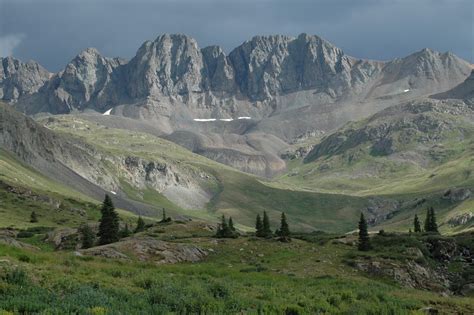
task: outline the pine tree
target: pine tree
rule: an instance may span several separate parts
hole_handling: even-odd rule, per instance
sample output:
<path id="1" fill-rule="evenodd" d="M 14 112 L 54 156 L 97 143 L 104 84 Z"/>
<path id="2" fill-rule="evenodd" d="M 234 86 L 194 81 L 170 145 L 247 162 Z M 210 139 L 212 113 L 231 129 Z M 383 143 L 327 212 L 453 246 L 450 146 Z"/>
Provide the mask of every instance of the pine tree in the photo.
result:
<path id="1" fill-rule="evenodd" d="M 166 214 L 165 208 L 163 208 L 162 213 L 162 222 L 166 222 L 167 219 Z"/>
<path id="2" fill-rule="evenodd" d="M 229 217 L 228 226 L 230 231 L 235 232 L 236 230 L 234 226 L 232 217 Z"/>
<path id="3" fill-rule="evenodd" d="M 368 229 L 367 222 L 362 212 L 361 214 L 359 224 L 359 240 L 358 249 L 361 251 L 366 251 L 371 249 L 370 240 L 368 232 Z"/>
<path id="4" fill-rule="evenodd" d="M 91 247 L 94 246 L 95 239 L 95 235 L 93 231 L 89 225 L 85 224 L 84 224 L 78 229 L 81 239 L 81 244 L 83 249 L 86 249 Z"/>
<path id="5" fill-rule="evenodd" d="M 263 228 L 262 233 L 263 237 L 269 238 L 272 236 L 272 232 L 270 226 L 269 218 L 266 212 L 267 211 L 264 211 L 263 218 Z"/>
<path id="6" fill-rule="evenodd" d="M 259 214 L 257 214 L 256 221 L 256 236 L 259 237 L 263 237 L 263 224 L 261 218 Z"/>
<path id="7" fill-rule="evenodd" d="M 141 216 L 139 216 L 137 220 L 137 224 L 135 229 L 134 232 L 135 233 L 141 232 L 145 230 L 145 223 Z"/>
<path id="8" fill-rule="evenodd" d="M 33 223 L 37 223 L 38 221 L 38 219 L 35 211 L 32 211 L 30 215 L 30 222 Z"/>
<path id="9" fill-rule="evenodd" d="M 284 237 L 289 237 L 290 235 L 289 225 L 288 225 L 285 213 L 283 212 L 282 211 L 281 218 L 281 223 L 279 231 L 279 236 Z"/>
<path id="10" fill-rule="evenodd" d="M 227 237 L 227 236 L 229 232 L 229 227 L 226 221 L 226 219 L 224 215 L 222 215 L 221 222 L 218 227 L 216 234 L 216 237 L 221 238 Z"/>
<path id="11" fill-rule="evenodd" d="M 131 230 L 130 232 L 128 224 L 125 224 L 124 230 L 123 228 L 120 232 L 120 237 L 123 238 L 129 237 L 131 234 Z"/>
<path id="12" fill-rule="evenodd" d="M 431 226 L 430 227 L 431 217 L 431 210 L 432 209 L 428 208 L 426 214 L 426 216 L 424 224 L 424 231 L 426 232 L 430 232 Z"/>
<path id="13" fill-rule="evenodd" d="M 437 226 L 435 211 L 433 207 L 430 207 L 430 225 L 430 229 L 429 231 L 434 233 L 438 233 L 438 224 Z"/>
<path id="14" fill-rule="evenodd" d="M 99 230 L 98 236 L 100 237 L 99 242 L 101 245 L 115 242 L 119 240 L 119 219 L 114 207 L 113 203 L 110 197 L 106 195 L 102 206 L 101 211 L 102 216 L 100 221 Z"/>
<path id="15" fill-rule="evenodd" d="M 417 215 L 415 213 L 414 222 L 414 232 L 416 233 L 420 233 L 421 231 L 421 225 Z"/>

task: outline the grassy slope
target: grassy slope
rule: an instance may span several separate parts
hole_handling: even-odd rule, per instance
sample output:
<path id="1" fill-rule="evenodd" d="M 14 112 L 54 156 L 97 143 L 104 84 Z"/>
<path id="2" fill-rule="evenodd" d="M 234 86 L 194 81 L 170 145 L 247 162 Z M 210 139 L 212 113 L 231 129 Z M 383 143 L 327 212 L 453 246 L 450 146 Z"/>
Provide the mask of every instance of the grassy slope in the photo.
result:
<path id="1" fill-rule="evenodd" d="M 281 243 L 269 240 L 259 240 L 247 237 L 219 242 L 203 236 L 180 239 L 180 242 L 191 242 L 204 248 L 213 250 L 203 262 L 156 266 L 152 264 L 134 260 L 122 261 L 93 257 L 78 257 L 69 252 L 33 251 L 8 247 L 0 244 L 0 257 L 4 262 L 4 267 L 0 269 L 0 310 L 31 312 L 45 311 L 63 313 L 73 312 L 98 314 L 111 313 L 134 313 L 138 310 L 145 313 L 177 312 L 188 313 L 240 313 L 255 313 L 259 310 L 269 313 L 283 313 L 290 308 L 302 314 L 326 313 L 335 314 L 416 314 L 423 307 L 432 306 L 442 313 L 452 312 L 469 313 L 474 311 L 473 298 L 445 297 L 433 293 L 400 287 L 387 279 L 368 278 L 343 262 L 350 257 L 355 257 L 359 254 L 353 247 L 317 238 L 312 242 L 294 240 L 290 243 Z M 23 270 L 27 277 L 13 276 L 15 270 Z M 172 233 L 174 227 L 168 227 L 161 235 Z M 395 254 L 387 253 L 383 256 Z"/>
<path id="2" fill-rule="evenodd" d="M 284 211 L 289 214 L 290 222 L 296 228 L 309 230 L 318 229 L 330 231 L 345 231 L 352 230 L 360 210 L 364 208 L 366 202 L 364 198 L 339 195 L 300 191 L 291 189 L 271 187 L 256 177 L 236 171 L 231 168 L 195 154 L 166 140 L 147 134 L 118 129 L 108 128 L 86 121 L 71 115 L 65 116 L 55 116 L 55 122 L 47 124 L 49 128 L 59 132 L 79 137 L 103 151 L 115 155 L 126 155 L 137 156 L 156 161 L 171 161 L 182 166 L 211 173 L 217 178 L 218 182 L 212 183 L 210 188 L 217 193 L 207 208 L 190 211 L 186 211 L 174 205 L 159 193 L 151 189 L 139 190 L 126 183 L 122 183 L 122 189 L 128 193 L 129 197 L 155 205 L 159 208 L 164 207 L 186 214 L 206 219 L 215 220 L 222 214 L 231 215 L 238 224 L 245 230 L 252 229 L 256 213 L 267 211 L 275 225 L 279 220 L 280 212 Z"/>

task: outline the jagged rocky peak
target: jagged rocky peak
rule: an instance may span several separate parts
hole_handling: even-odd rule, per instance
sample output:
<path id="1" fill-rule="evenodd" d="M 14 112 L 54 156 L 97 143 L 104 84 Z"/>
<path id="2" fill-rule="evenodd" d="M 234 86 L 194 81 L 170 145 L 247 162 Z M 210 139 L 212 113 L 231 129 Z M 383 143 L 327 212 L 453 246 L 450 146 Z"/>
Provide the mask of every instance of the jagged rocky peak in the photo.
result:
<path id="1" fill-rule="evenodd" d="M 115 83 L 113 79 L 116 75 L 115 70 L 122 65 L 127 64 L 125 60 L 118 58 L 111 58 L 103 57 L 96 48 L 87 48 L 79 54 L 68 63 L 64 70 L 58 73 L 53 79 L 48 88 L 48 92 L 52 98 L 61 104 L 65 104 L 69 108 L 83 109 L 87 106 L 89 102 L 98 103 L 106 103 L 116 99 L 115 94 L 117 93 L 111 85 Z"/>
<path id="2" fill-rule="evenodd" d="M 324 92 L 330 84 L 329 80 L 334 80 L 334 76 L 350 70 L 351 60 L 339 49 L 325 40 L 315 35 L 308 35 L 303 33 L 296 38 L 282 35 L 262 36 L 256 36 L 235 49 L 229 55 L 233 63 L 236 73 L 236 78 L 242 92 L 246 94 L 251 98 L 263 100 L 278 94 L 296 91 L 300 89 L 319 89 Z M 344 80 L 349 77 L 346 73 Z"/>
<path id="3" fill-rule="evenodd" d="M 204 59 L 206 70 L 207 84 L 207 89 L 217 92 L 225 92 L 230 93 L 235 91 L 235 72 L 229 59 L 224 52 L 221 47 L 217 46 L 208 46 L 201 50 Z"/>
<path id="4" fill-rule="evenodd" d="M 20 97 L 37 92 L 49 79 L 51 75 L 47 70 L 37 63 L 33 61 L 23 62 L 12 57 L 0 57 L 0 99 L 9 102 L 16 102 Z"/>
<path id="5" fill-rule="evenodd" d="M 166 95 L 166 96 L 187 94 L 191 92 L 200 92 L 202 89 L 202 77 L 203 61 L 201 52 L 196 41 L 192 38 L 182 34 L 166 34 L 159 36 L 156 40 L 145 42 L 139 49 L 136 55 L 128 65 L 128 86 L 130 97 L 145 97 L 151 95 Z"/>

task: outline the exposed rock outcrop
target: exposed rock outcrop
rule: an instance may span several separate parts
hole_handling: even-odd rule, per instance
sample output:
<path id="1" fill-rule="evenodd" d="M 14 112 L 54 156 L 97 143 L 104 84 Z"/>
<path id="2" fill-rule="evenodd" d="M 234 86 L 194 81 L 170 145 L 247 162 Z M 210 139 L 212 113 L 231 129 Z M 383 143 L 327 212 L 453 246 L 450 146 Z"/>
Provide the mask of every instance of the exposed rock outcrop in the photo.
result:
<path id="1" fill-rule="evenodd" d="M 7 102 L 15 102 L 24 97 L 32 94 L 38 91 L 50 78 L 51 74 L 39 64 L 33 61 L 30 61 L 25 63 L 12 57 L 6 57 L 4 58 L 0 57 L 0 100 L 3 100 Z"/>
<path id="2" fill-rule="evenodd" d="M 156 264 L 170 264 L 182 262 L 196 262 L 201 260 L 209 254 L 204 250 L 197 246 L 189 244 L 172 243 L 158 240 L 151 237 L 130 237 L 116 243 L 95 247 L 80 251 L 83 255 L 100 256 L 108 258 L 127 259 L 136 259 L 143 261 L 152 262 Z"/>

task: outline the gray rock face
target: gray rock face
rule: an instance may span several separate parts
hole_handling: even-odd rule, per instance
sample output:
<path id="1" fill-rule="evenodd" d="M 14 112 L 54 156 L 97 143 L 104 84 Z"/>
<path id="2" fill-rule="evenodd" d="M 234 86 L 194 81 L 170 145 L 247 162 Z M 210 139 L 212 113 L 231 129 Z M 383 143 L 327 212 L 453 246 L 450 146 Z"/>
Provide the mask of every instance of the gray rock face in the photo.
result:
<path id="1" fill-rule="evenodd" d="M 50 79 L 51 74 L 45 69 L 37 63 L 32 61 L 25 63 L 11 57 L 1 58 L 0 56 L 0 99 L 9 102 L 15 102 L 20 98 L 36 92 Z"/>
<path id="2" fill-rule="evenodd" d="M 254 133 L 269 134 L 279 138 L 277 142 L 291 143 L 300 135 L 317 130 L 322 133 L 332 131 L 351 120 L 364 118 L 387 107 L 416 97 L 429 95 L 450 89 L 464 81 L 471 71 L 469 63 L 449 53 L 443 54 L 426 49 L 403 58 L 385 62 L 358 59 L 347 55 L 340 49 L 318 36 L 304 34 L 294 37 L 278 35 L 253 37 L 226 55 L 220 47 L 212 46 L 201 49 L 193 38 L 180 34 L 164 34 L 152 41 L 145 42 L 129 62 L 103 57 L 94 49 L 87 49 L 71 61 L 64 70 L 54 76 L 32 94 L 17 97 L 16 108 L 29 115 L 44 112 L 56 114 L 88 110 L 103 112 L 113 108 L 112 115 L 128 117 L 153 124 L 159 132 L 169 135 L 183 130 L 208 136 L 208 128 L 196 125 L 194 118 L 225 118 L 252 117 L 252 124 L 238 131 L 223 124 L 214 127 L 213 133 L 246 135 Z M 212 149 L 202 151 L 203 155 L 255 174 L 275 174 L 284 169 L 284 162 L 279 158 L 280 152 L 260 150 L 257 154 L 247 155 L 254 148 L 250 145 L 242 151 L 231 145 L 223 147 L 218 143 L 205 146 Z M 390 143 L 379 143 L 381 152 L 390 152 Z M 248 157 L 251 167 L 240 166 Z"/>
<path id="3" fill-rule="evenodd" d="M 64 70 L 54 76 L 45 88 L 38 92 L 46 104 L 38 108 L 27 101 L 21 102 L 28 113 L 47 111 L 54 113 L 91 108 L 99 111 L 121 104 L 145 104 L 157 107 L 181 106 L 186 104 L 191 113 L 194 107 L 205 108 L 208 115 L 218 108 L 227 113 L 253 105 L 259 107 L 256 111 L 260 117 L 271 114 L 272 110 L 266 107 L 283 108 L 294 105 L 278 96 L 305 91 L 312 91 L 312 96 L 304 96 L 301 105 L 329 103 L 346 99 L 391 96 L 409 89 L 422 93 L 452 87 L 464 80 L 470 74 L 470 67 L 468 63 L 449 53 L 443 54 L 426 49 L 404 58 L 386 62 L 368 61 L 347 56 L 344 52 L 322 38 L 312 35 L 302 34 L 295 38 L 281 35 L 265 36 L 256 36 L 233 50 L 228 56 L 217 45 L 200 49 L 194 39 L 182 34 L 173 35 L 165 34 L 152 41 L 145 42 L 138 50 L 136 56 L 127 63 L 121 60 L 102 57 L 95 49 L 86 49 L 69 63 Z M 242 99 L 247 105 L 241 104 Z"/>

